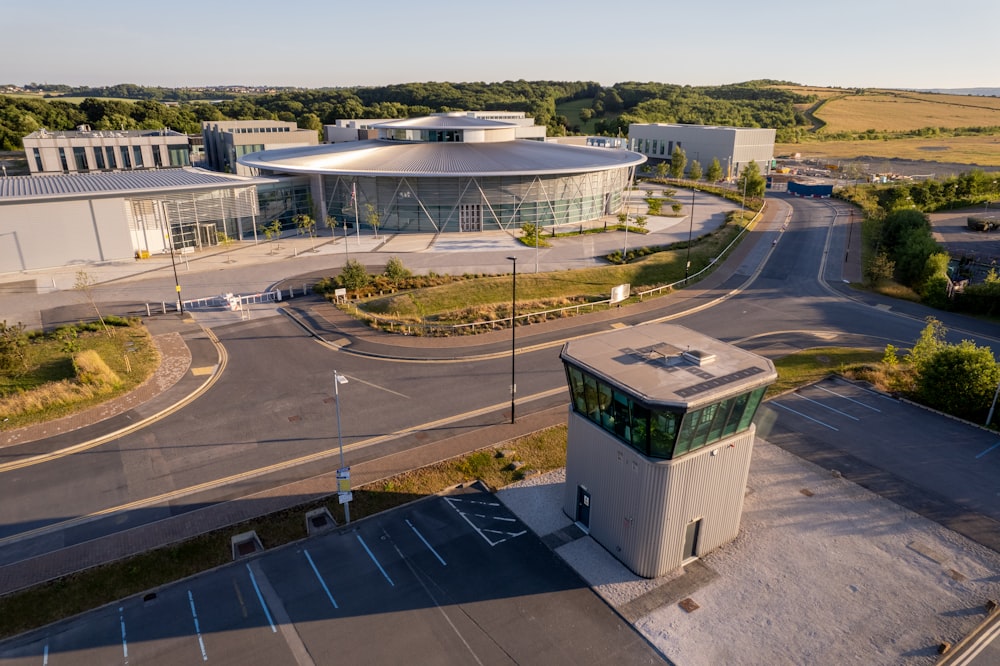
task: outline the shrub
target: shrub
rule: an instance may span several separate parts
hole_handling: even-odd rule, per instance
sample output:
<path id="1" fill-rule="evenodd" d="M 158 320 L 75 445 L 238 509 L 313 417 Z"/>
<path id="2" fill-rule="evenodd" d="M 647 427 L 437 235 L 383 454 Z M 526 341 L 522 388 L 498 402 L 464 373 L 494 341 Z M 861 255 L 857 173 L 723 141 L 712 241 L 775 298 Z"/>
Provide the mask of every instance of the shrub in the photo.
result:
<path id="1" fill-rule="evenodd" d="M 82 385 L 94 387 L 99 391 L 110 390 L 121 385 L 121 379 L 106 363 L 95 350 L 86 350 L 73 355 L 73 363 L 77 380 Z"/>
<path id="2" fill-rule="evenodd" d="M 356 260 L 352 259 L 347 261 L 340 276 L 340 282 L 345 288 L 356 291 L 362 289 L 370 284 L 371 278 L 362 264 Z"/>
<path id="3" fill-rule="evenodd" d="M 397 257 L 391 257 L 387 262 L 384 269 L 384 275 L 395 283 L 397 283 L 411 276 L 411 271 L 405 267 L 401 259 Z"/>

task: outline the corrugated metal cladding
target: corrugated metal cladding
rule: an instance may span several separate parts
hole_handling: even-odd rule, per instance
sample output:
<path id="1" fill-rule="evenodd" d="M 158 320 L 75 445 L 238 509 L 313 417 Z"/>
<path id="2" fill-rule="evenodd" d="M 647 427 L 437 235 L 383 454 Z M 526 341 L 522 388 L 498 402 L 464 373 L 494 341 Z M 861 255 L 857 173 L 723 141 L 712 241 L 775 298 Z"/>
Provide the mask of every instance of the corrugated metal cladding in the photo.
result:
<path id="1" fill-rule="evenodd" d="M 653 461 L 631 449 L 605 431 L 570 409 L 564 511 L 571 518 L 576 519 L 577 487 L 583 485 L 590 493 L 590 535 L 637 575 L 652 578 L 664 575 L 680 567 L 684 559 L 683 549 L 686 529 L 690 521 L 702 519 L 695 553 L 701 555 L 735 538 L 738 533 L 755 432 L 753 428 L 697 452 L 672 461 Z"/>

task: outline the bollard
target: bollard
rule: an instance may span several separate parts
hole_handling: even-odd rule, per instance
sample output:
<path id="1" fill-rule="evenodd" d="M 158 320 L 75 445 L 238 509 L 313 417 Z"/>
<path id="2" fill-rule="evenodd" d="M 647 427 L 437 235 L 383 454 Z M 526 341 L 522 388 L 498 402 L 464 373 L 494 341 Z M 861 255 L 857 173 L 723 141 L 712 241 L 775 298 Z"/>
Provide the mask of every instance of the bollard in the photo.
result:
<path id="1" fill-rule="evenodd" d="M 165 302 L 161 302 L 162 314 L 167 314 L 167 310 L 166 307 Z"/>
<path id="2" fill-rule="evenodd" d="M 147 303 L 145 304 L 147 313 L 147 317 L 151 317 L 150 307 L 149 303 Z"/>

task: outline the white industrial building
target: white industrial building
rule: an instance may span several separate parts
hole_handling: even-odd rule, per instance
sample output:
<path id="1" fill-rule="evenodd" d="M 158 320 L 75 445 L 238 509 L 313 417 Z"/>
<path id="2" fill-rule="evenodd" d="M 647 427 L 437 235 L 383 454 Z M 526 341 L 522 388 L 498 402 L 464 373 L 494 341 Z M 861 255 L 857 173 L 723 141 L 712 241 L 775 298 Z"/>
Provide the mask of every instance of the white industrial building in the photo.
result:
<path id="1" fill-rule="evenodd" d="M 660 577 L 734 539 L 738 534 L 755 433 L 753 418 L 767 388 L 778 376 L 770 360 L 680 326 L 664 323 L 635 326 L 567 342 L 561 353 L 571 397 L 569 418 L 563 511 L 638 576 Z"/>
<path id="2" fill-rule="evenodd" d="M 69 265 L 131 259 L 168 250 L 192 250 L 219 243 L 222 238 L 242 238 L 255 235 L 259 214 L 257 186 L 275 186 L 271 180 L 246 178 L 189 168 L 174 169 L 8 177 L 0 179 L 0 274 Z"/>
<path id="3" fill-rule="evenodd" d="M 462 112 L 435 113 L 430 116 L 465 116 L 471 118 L 504 122 L 516 126 L 515 138 L 544 141 L 546 137 L 546 128 L 535 124 L 533 117 L 526 117 L 525 112 L 501 111 L 470 111 Z M 337 119 L 333 125 L 324 125 L 324 139 L 326 143 L 337 143 L 378 138 L 377 125 L 395 120 L 383 118 L 384 119 Z"/>
<path id="4" fill-rule="evenodd" d="M 774 145 L 776 133 L 775 129 L 673 124 L 658 124 L 634 123 L 629 125 L 628 144 L 630 149 L 647 156 L 652 161 L 669 161 L 675 148 L 683 148 L 688 164 L 697 160 L 704 170 L 717 158 L 726 180 L 736 178 L 751 161 L 757 163 L 762 174 L 769 174 L 774 157 Z"/>

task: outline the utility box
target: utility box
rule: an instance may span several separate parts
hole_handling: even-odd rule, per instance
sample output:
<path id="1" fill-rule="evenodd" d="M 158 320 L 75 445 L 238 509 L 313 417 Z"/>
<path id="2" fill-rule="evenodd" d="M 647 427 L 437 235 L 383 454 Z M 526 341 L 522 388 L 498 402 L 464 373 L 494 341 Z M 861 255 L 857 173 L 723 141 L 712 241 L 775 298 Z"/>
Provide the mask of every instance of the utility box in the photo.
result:
<path id="1" fill-rule="evenodd" d="M 635 574 L 649 578 L 660 577 L 734 539 L 738 533 L 755 432 L 752 420 L 767 388 L 778 376 L 770 360 L 681 326 L 651 323 L 568 342 L 561 352 L 571 396 L 563 511 Z"/>

